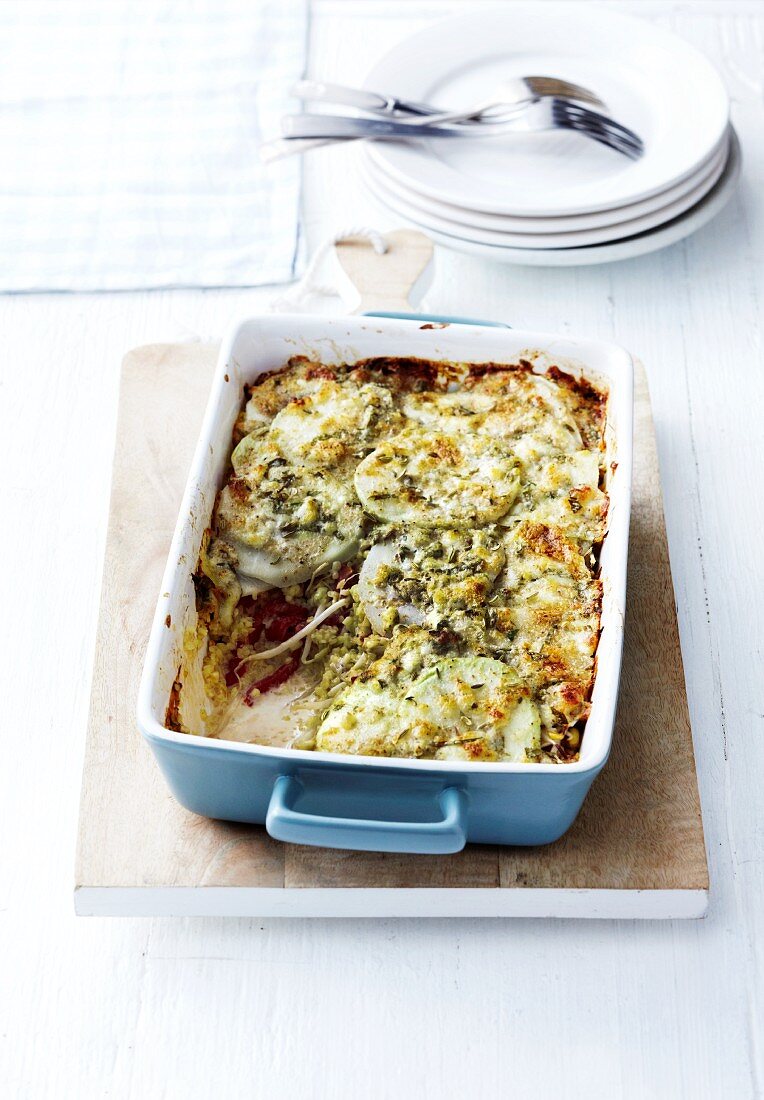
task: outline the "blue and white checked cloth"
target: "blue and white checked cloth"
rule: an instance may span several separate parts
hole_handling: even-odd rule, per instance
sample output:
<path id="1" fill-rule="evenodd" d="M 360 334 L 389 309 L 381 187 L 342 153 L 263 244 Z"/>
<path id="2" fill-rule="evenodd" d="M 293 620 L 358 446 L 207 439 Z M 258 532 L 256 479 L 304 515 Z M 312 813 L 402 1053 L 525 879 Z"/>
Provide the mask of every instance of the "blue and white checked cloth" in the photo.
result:
<path id="1" fill-rule="evenodd" d="M 155 0 L 151 3 L 117 0 L 3 0 L 0 11 L 0 291 L 99 290 L 181 286 L 246 286 L 287 281 L 294 277 L 299 237 L 300 170 L 298 157 L 262 166 L 257 155 L 260 139 L 277 135 L 279 117 L 289 107 L 289 86 L 303 74 L 307 43 L 307 0 Z"/>

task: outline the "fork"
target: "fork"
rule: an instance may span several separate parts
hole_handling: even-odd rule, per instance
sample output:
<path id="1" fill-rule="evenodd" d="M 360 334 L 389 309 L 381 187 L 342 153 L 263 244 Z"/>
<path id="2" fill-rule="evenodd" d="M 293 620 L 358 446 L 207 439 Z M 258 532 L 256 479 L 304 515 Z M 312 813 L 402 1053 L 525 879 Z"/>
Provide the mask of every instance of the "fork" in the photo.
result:
<path id="1" fill-rule="evenodd" d="M 284 142 L 291 143 L 305 139 L 342 140 L 362 138 L 370 140 L 392 140 L 441 137 L 482 138 L 516 133 L 563 129 L 577 131 L 633 159 L 639 159 L 644 149 L 641 139 L 632 131 L 606 116 L 564 99 L 538 99 L 513 116 L 500 116 L 497 120 L 468 123 L 451 121 L 435 125 L 428 120 L 367 118 L 312 114 L 287 116 L 283 121 Z M 281 142 L 271 158 L 265 148 L 266 160 L 290 152 Z"/>
<path id="2" fill-rule="evenodd" d="M 455 112 L 447 112 L 430 104 L 404 100 L 391 95 L 329 83 L 303 80 L 294 85 L 291 94 L 300 99 L 349 106 L 371 113 L 391 116 L 410 115 L 420 118 L 430 116 L 429 121 L 433 121 L 436 115 L 441 120 L 471 119 L 493 109 L 514 106 L 531 102 L 539 98 L 552 97 L 568 99 L 604 109 L 605 105 L 594 93 L 579 85 L 553 77 L 539 76 L 526 76 L 505 80 L 494 91 L 491 96 L 468 109 Z"/>
<path id="3" fill-rule="evenodd" d="M 291 90 L 296 98 L 349 106 L 371 113 L 405 122 L 433 124 L 437 122 L 462 121 L 466 124 L 480 123 L 482 113 L 502 108 L 502 120 L 541 99 L 550 97 L 581 102 L 604 108 L 605 104 L 592 92 L 581 86 L 557 78 L 540 76 L 528 76 L 509 79 L 498 86 L 490 98 L 459 112 L 446 111 L 429 104 L 405 100 L 386 94 L 331 83 L 303 80 L 296 83 Z M 356 140 L 364 135 L 354 135 L 345 139 L 333 138 L 298 138 L 290 134 L 285 139 L 268 142 L 260 146 L 260 157 L 265 163 L 293 154 L 300 154 L 331 144 L 336 140 Z"/>

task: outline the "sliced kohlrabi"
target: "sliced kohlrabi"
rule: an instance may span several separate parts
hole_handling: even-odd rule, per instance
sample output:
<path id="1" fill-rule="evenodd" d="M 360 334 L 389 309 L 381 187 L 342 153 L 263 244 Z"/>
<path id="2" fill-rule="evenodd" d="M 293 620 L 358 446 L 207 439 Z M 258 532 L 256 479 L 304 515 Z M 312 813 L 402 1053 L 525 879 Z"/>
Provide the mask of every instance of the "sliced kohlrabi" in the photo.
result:
<path id="1" fill-rule="evenodd" d="M 424 611 L 409 603 L 400 603 L 393 586 L 383 579 L 386 570 L 395 563 L 397 548 L 393 542 L 375 544 L 368 553 L 360 572 L 358 582 L 359 595 L 366 614 L 375 632 L 379 634 L 387 633 L 390 625 L 387 621 L 393 608 L 398 612 L 395 621 L 410 625 L 423 625 L 426 617 Z"/>
<path id="2" fill-rule="evenodd" d="M 302 583 L 310 578 L 318 567 L 325 563 L 347 560 L 358 551 L 358 538 L 325 537 L 307 532 L 286 540 L 280 540 L 277 535 L 271 535 L 261 546 L 253 547 L 236 538 L 230 539 L 238 557 L 237 572 L 242 581 L 242 589 L 246 582 L 264 582 L 266 586 L 282 587 Z"/>

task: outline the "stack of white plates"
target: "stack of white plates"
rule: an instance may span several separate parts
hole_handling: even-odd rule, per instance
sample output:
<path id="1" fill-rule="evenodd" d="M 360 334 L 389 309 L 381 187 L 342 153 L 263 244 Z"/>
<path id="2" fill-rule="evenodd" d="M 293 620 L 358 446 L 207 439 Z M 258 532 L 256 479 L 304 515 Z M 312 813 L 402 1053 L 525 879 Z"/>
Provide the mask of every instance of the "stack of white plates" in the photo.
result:
<path id="1" fill-rule="evenodd" d="M 450 108 L 480 102 L 509 77 L 527 75 L 555 76 L 588 87 L 606 103 L 610 115 L 642 136 L 646 154 L 635 162 L 581 135 L 566 131 L 484 138 L 439 138 L 406 143 L 381 141 L 362 145 L 362 174 L 370 190 L 385 206 L 422 228 L 442 244 L 507 262 L 540 265 L 570 265 L 605 262 L 652 251 L 687 236 L 719 211 L 734 190 L 740 167 L 740 149 L 729 121 L 729 100 L 714 66 L 685 42 L 645 21 L 587 5 L 533 3 L 478 11 L 443 22 L 405 40 L 382 59 L 366 79 L 367 88 Z"/>

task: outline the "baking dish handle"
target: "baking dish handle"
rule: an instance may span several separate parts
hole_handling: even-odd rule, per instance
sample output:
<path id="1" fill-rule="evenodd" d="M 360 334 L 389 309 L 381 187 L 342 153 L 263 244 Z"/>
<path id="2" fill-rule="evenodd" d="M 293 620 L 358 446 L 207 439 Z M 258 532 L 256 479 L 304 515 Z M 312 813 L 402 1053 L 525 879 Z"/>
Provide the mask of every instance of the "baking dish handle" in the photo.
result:
<path id="1" fill-rule="evenodd" d="M 388 311 L 366 311 L 362 315 L 366 317 L 374 317 L 392 319 L 401 319 L 426 322 L 435 325 L 443 325 L 458 324 L 485 327 L 512 328 L 511 326 L 503 322 L 484 320 L 451 315 L 426 314 L 414 312 Z"/>
<path id="2" fill-rule="evenodd" d="M 462 788 L 448 787 L 439 794 L 438 801 L 443 815 L 441 820 L 429 822 L 406 822 L 324 816 L 295 810 L 292 806 L 304 788 L 301 781 L 290 775 L 282 775 L 276 780 L 267 812 L 266 829 L 273 838 L 287 842 L 333 848 L 369 851 L 427 854 L 448 854 L 460 851 L 466 843 L 467 794 Z"/>

